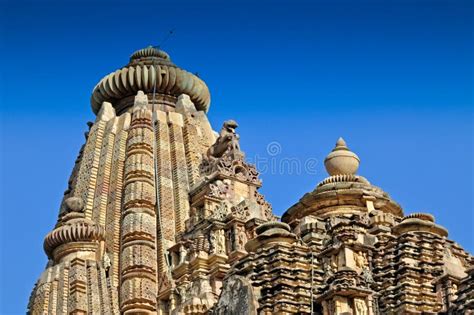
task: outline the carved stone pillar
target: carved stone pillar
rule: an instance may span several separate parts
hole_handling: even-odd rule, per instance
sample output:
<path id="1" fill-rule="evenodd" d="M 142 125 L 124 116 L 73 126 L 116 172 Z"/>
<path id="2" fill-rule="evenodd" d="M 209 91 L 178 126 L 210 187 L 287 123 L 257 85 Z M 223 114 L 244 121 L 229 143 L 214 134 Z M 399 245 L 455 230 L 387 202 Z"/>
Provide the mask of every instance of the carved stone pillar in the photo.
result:
<path id="1" fill-rule="evenodd" d="M 156 239 L 157 223 L 155 211 L 156 197 L 154 182 L 153 144 L 154 138 L 152 124 L 152 112 L 146 108 L 147 98 L 140 90 L 135 98 L 130 130 L 127 142 L 127 155 L 125 163 L 125 175 L 124 198 L 121 252 L 121 312 L 125 314 L 148 313 L 156 313 L 157 277 L 157 256 Z"/>

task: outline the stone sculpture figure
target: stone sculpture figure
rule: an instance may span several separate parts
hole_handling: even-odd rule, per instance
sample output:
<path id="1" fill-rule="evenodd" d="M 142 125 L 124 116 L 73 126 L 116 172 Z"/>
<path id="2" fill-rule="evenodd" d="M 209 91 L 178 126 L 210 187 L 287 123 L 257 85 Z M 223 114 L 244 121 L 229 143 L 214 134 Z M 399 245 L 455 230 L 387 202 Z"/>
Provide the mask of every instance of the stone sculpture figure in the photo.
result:
<path id="1" fill-rule="evenodd" d="M 107 252 L 105 252 L 103 258 L 103 266 L 106 272 L 107 274 L 111 266 L 111 260 Z"/>
<path id="2" fill-rule="evenodd" d="M 187 296 L 187 289 L 184 285 L 177 287 L 177 294 L 179 295 L 181 303 L 182 303 L 186 300 Z"/>
<path id="3" fill-rule="evenodd" d="M 336 272 L 338 268 L 338 265 L 337 260 L 338 260 L 336 255 L 332 255 L 334 256 L 331 256 L 330 263 L 330 267 L 331 267 L 330 269 L 334 272 Z"/>
<path id="4" fill-rule="evenodd" d="M 225 252 L 225 238 L 224 231 L 222 230 L 218 230 L 217 233 L 217 253 L 220 254 L 224 254 Z"/>
<path id="5" fill-rule="evenodd" d="M 371 284 L 374 283 L 374 280 L 371 272 L 368 267 L 364 267 L 362 271 L 362 276 L 364 280 L 367 284 Z"/>
<path id="6" fill-rule="evenodd" d="M 184 245 L 181 245 L 179 248 L 179 264 L 185 263 L 184 262 L 185 260 L 187 255 L 187 251 Z"/>
<path id="7" fill-rule="evenodd" d="M 207 157 L 211 160 L 215 159 L 220 158 L 226 154 L 233 155 L 234 157 L 244 155 L 240 149 L 239 140 L 239 135 L 234 131 L 239 125 L 233 120 L 229 120 L 224 122 L 218 137 L 215 143 L 208 149 L 207 153 Z"/>
<path id="8" fill-rule="evenodd" d="M 367 261 L 366 254 L 362 252 L 354 252 L 355 259 L 356 265 L 357 267 L 362 269 L 366 267 L 367 263 Z"/>
<path id="9" fill-rule="evenodd" d="M 234 229 L 227 231 L 227 238 L 228 252 L 230 253 L 235 250 L 235 239 L 234 241 L 235 234 L 233 230 Z"/>
<path id="10" fill-rule="evenodd" d="M 334 271 L 332 266 L 331 263 L 331 259 L 324 259 L 323 267 L 325 272 L 325 276 L 324 277 L 325 281 L 326 281 L 331 277 L 334 275 Z"/>
<path id="11" fill-rule="evenodd" d="M 210 238 L 211 248 L 211 253 L 214 254 L 224 254 L 225 252 L 225 238 L 224 231 L 219 229 L 220 230 L 215 230 L 211 232 Z"/>
<path id="12" fill-rule="evenodd" d="M 213 254 L 217 252 L 217 235 L 216 231 L 212 231 L 210 234 L 210 253 Z"/>
<path id="13" fill-rule="evenodd" d="M 236 228 L 237 242 L 238 250 L 245 250 L 245 243 L 247 242 L 247 238 L 245 234 L 245 231 L 241 228 Z"/>
<path id="14" fill-rule="evenodd" d="M 355 305 L 356 315 L 366 315 L 368 314 L 367 310 L 367 306 L 364 300 L 359 299 L 355 299 Z"/>
<path id="15" fill-rule="evenodd" d="M 454 300 L 458 298 L 457 291 L 458 293 L 458 287 L 454 282 L 452 285 L 452 289 L 451 291 L 452 295 L 452 299 Z"/>

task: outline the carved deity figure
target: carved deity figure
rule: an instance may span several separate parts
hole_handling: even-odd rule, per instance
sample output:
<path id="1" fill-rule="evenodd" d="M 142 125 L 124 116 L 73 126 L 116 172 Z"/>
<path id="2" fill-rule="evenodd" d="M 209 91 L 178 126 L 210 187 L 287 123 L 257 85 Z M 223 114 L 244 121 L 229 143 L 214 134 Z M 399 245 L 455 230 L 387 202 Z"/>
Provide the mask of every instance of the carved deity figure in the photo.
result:
<path id="1" fill-rule="evenodd" d="M 228 253 L 230 253 L 234 251 L 235 249 L 235 245 L 234 236 L 235 234 L 232 228 L 231 230 L 227 231 L 227 237 Z"/>
<path id="2" fill-rule="evenodd" d="M 207 153 L 207 157 L 211 160 L 220 158 L 226 154 L 233 156 L 234 158 L 237 156 L 242 156 L 243 154 L 240 149 L 239 141 L 239 137 L 235 130 L 239 125 L 233 120 L 229 120 L 224 122 L 223 126 L 215 143 L 208 149 Z"/>
<path id="3" fill-rule="evenodd" d="M 335 310 L 333 314 L 339 314 L 347 312 L 350 308 L 350 307 L 346 298 L 340 298 L 336 297 L 335 300 Z"/>
<path id="4" fill-rule="evenodd" d="M 370 284 L 374 283 L 374 280 L 371 272 L 368 267 L 364 267 L 366 268 L 363 268 L 362 273 L 363 279 L 364 279 L 366 283 Z"/>
<path id="5" fill-rule="evenodd" d="M 211 246 L 211 253 L 216 254 L 224 254 L 225 252 L 225 238 L 224 231 L 219 229 L 220 230 L 215 230 L 211 232 L 210 238 Z"/>
<path id="6" fill-rule="evenodd" d="M 361 299 L 355 299 L 354 303 L 355 309 L 355 315 L 367 315 L 368 313 L 367 306 L 365 301 Z"/>
<path id="7" fill-rule="evenodd" d="M 334 273 L 333 269 L 331 265 L 331 259 L 329 258 L 324 258 L 323 268 L 324 268 L 325 273 L 325 277 L 324 278 L 326 282 L 330 277 L 331 277 L 335 274 Z"/>
<path id="8" fill-rule="evenodd" d="M 225 252 L 225 238 L 224 231 L 222 230 L 218 230 L 217 237 L 217 253 L 222 254 L 226 253 Z"/>
<path id="9" fill-rule="evenodd" d="M 363 269 L 367 266 L 367 262 L 366 253 L 362 252 L 356 252 L 354 253 L 356 266 L 361 269 Z"/>
<path id="10" fill-rule="evenodd" d="M 212 231 L 210 234 L 210 253 L 213 254 L 217 253 L 217 235 L 216 231 Z"/>
<path id="11" fill-rule="evenodd" d="M 178 286 L 176 290 L 178 295 L 180 298 L 180 303 L 184 303 L 184 302 L 187 298 L 187 287 L 186 289 L 185 285 L 180 285 L 182 286 Z"/>
<path id="12" fill-rule="evenodd" d="M 185 263 L 184 262 L 185 260 L 187 255 L 187 251 L 184 245 L 181 245 L 179 248 L 179 264 Z"/>
<path id="13" fill-rule="evenodd" d="M 330 261 L 330 265 L 332 272 L 336 272 L 338 268 L 338 264 L 337 262 L 338 258 L 337 255 L 332 255 Z"/>
<path id="14" fill-rule="evenodd" d="M 456 284 L 454 283 L 453 282 L 452 287 L 453 292 L 457 292 L 458 288 Z"/>
<path id="15" fill-rule="evenodd" d="M 105 252 L 103 258 L 102 264 L 104 269 L 105 269 L 105 270 L 107 274 L 111 266 L 111 260 L 107 252 Z"/>
<path id="16" fill-rule="evenodd" d="M 245 230 L 241 227 L 237 228 L 236 227 L 237 243 L 237 249 L 240 250 L 244 251 L 245 249 L 245 245 L 247 241 L 247 238 L 245 234 Z"/>
<path id="17" fill-rule="evenodd" d="M 452 296 L 452 300 L 456 300 L 458 297 L 457 292 L 458 294 L 458 287 L 454 282 L 452 285 L 452 291 L 451 289 Z"/>

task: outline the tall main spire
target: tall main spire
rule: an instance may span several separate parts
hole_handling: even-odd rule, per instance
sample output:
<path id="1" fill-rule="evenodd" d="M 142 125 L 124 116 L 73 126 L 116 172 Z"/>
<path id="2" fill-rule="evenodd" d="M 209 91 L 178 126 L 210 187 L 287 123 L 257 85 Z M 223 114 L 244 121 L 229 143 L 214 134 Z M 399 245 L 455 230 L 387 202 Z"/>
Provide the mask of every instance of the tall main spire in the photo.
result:
<path id="1" fill-rule="evenodd" d="M 94 90 L 92 98 L 93 109 L 97 116 L 95 122 L 89 122 L 85 141 L 76 160 L 60 207 L 58 224 L 45 239 L 45 250 L 49 259 L 48 265 L 33 290 L 28 308 L 31 314 L 57 313 L 80 314 L 157 313 L 157 301 L 158 287 L 162 288 L 172 280 L 168 257 L 168 249 L 173 246 L 184 231 L 190 212 L 189 189 L 201 180 L 200 165 L 208 149 L 216 139 L 206 114 L 210 101 L 209 89 L 198 77 L 175 66 L 167 54 L 153 46 L 134 52 L 127 65 L 102 79 Z M 160 309 L 166 306 L 169 300 L 161 296 Z"/>

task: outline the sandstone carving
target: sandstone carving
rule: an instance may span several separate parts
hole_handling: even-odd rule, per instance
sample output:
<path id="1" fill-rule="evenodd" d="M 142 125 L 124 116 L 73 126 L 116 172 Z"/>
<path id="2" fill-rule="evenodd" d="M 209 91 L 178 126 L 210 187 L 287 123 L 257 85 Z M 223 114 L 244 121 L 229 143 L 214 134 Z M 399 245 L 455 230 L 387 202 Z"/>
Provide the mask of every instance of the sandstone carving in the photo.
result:
<path id="1" fill-rule="evenodd" d="M 239 126 L 234 120 L 227 120 L 223 125 L 216 141 L 209 149 L 207 153 L 208 158 L 220 158 L 225 154 L 231 156 L 235 159 L 236 155 L 237 156 L 243 155 L 241 151 L 240 152 L 239 137 L 234 130 Z"/>
<path id="2" fill-rule="evenodd" d="M 146 93 L 153 93 L 154 87 L 156 93 L 164 94 L 178 97 L 182 94 L 187 94 L 199 110 L 207 111 L 210 104 L 210 96 L 209 91 L 205 83 L 196 76 L 175 66 L 171 61 L 169 55 L 161 50 L 152 47 L 148 47 L 134 53 L 131 57 L 128 65 L 104 77 L 95 87 L 91 99 L 92 110 L 97 113 L 104 101 L 114 104 L 120 113 L 122 109 L 120 102 L 130 96 L 135 95 L 140 89 Z"/>
<path id="3" fill-rule="evenodd" d="M 219 302 L 216 306 L 214 314 L 231 315 L 252 315 L 257 314 L 256 307 L 257 303 L 251 286 L 247 279 L 237 276 L 231 276 L 225 283 L 225 288 L 222 292 Z"/>
<path id="4" fill-rule="evenodd" d="M 57 223 L 43 241 L 48 264 L 33 289 L 28 306 L 28 314 L 314 314 L 327 315 L 344 314 L 363 315 L 388 314 L 474 314 L 474 257 L 448 238 L 448 231 L 436 222 L 434 216 L 424 213 L 404 214 L 402 207 L 387 193 L 357 173 L 360 160 L 341 137 L 324 161 L 329 176 L 284 212 L 281 220 L 273 214 L 271 205 L 259 191 L 262 184 L 255 166 L 247 162 L 240 147 L 236 121 L 226 121 L 216 136 L 206 116 L 210 101 L 209 89 L 201 79 L 173 65 L 168 54 L 157 48 L 149 47 L 135 52 L 126 66 L 104 77 L 94 89 L 90 102 L 98 119 L 88 125 L 85 144 L 81 147 L 61 202 Z"/>

